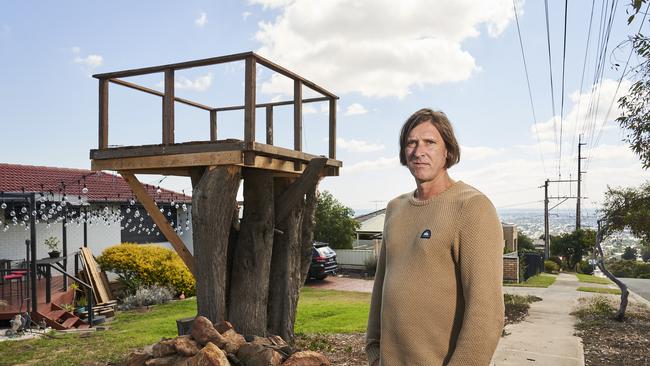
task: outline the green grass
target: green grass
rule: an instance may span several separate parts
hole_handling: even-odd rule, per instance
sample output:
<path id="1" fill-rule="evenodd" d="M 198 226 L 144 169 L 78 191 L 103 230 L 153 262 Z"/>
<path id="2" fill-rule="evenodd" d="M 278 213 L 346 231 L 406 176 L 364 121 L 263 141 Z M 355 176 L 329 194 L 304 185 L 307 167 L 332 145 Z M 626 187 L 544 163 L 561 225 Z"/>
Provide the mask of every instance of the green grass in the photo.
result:
<path id="1" fill-rule="evenodd" d="M 526 281 L 521 283 L 504 283 L 503 286 L 520 287 L 530 287 L 547 288 L 555 282 L 557 276 L 553 275 L 545 274 L 540 274 L 535 276 L 531 277 Z"/>
<path id="2" fill-rule="evenodd" d="M 360 333 L 365 332 L 367 323 L 370 301 L 370 293 L 336 291 L 330 290 L 321 290 L 309 288 L 303 288 L 298 306 L 297 317 L 295 325 L 295 333 L 322 333 L 326 334 L 337 333 Z"/>
<path id="3" fill-rule="evenodd" d="M 591 287 L 579 287 L 578 286 L 577 291 L 590 292 L 596 293 L 611 294 L 620 295 L 621 293 L 620 289 L 616 288 Z"/>
<path id="4" fill-rule="evenodd" d="M 600 277 L 596 277 L 592 275 L 582 274 L 576 273 L 577 279 L 581 282 L 587 283 L 606 284 L 610 284 L 612 283 L 609 279 Z"/>

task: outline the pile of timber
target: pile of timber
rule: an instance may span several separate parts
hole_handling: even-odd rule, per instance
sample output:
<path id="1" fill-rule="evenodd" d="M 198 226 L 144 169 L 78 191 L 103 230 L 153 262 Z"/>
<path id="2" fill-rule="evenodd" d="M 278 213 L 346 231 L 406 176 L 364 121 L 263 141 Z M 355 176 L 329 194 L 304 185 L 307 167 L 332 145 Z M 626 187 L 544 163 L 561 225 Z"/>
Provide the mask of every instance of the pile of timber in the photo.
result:
<path id="1" fill-rule="evenodd" d="M 142 351 L 131 353 L 122 365 L 129 366 L 173 365 L 192 366 L 274 366 L 278 365 L 289 366 L 330 366 L 330 361 L 322 354 L 311 351 L 294 351 L 280 336 L 258 337 L 254 336 L 247 338 L 236 332 L 230 322 L 223 321 L 215 325 L 206 317 L 198 316 L 193 321 L 190 335 L 185 335 L 170 339 L 164 339 Z"/>
<path id="2" fill-rule="evenodd" d="M 82 280 L 91 285 L 94 302 L 93 307 L 93 313 L 96 315 L 101 315 L 109 317 L 114 316 L 117 302 L 112 296 L 108 279 L 105 272 L 100 269 L 90 249 L 86 247 L 80 249 L 82 262 L 84 269 L 81 273 Z M 87 316 L 87 312 L 80 315 Z"/>

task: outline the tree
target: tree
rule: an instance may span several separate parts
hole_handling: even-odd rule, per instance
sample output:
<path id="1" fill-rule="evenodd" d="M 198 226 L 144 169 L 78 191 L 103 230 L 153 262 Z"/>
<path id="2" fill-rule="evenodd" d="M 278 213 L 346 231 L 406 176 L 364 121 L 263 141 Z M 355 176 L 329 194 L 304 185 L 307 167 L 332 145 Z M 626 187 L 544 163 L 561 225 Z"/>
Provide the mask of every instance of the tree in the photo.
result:
<path id="1" fill-rule="evenodd" d="M 356 231 L 360 225 L 353 217 L 354 211 L 350 208 L 345 206 L 340 202 L 328 191 L 324 191 L 318 196 L 315 217 L 314 240 L 328 243 L 332 248 L 339 249 L 352 249 L 352 244 L 356 235 Z"/>
<path id="2" fill-rule="evenodd" d="M 644 262 L 649 262 L 650 260 L 650 246 L 644 246 L 642 250 L 641 257 Z"/>
<path id="3" fill-rule="evenodd" d="M 603 206 L 603 217 L 607 223 L 605 236 L 625 229 L 629 229 L 633 235 L 641 239 L 643 245 L 650 245 L 650 180 L 637 188 L 632 187 L 624 188 L 609 188 L 605 195 L 605 200 Z"/>
<path id="4" fill-rule="evenodd" d="M 633 248 L 629 246 L 627 246 L 624 250 L 624 252 L 621 257 L 622 259 L 627 260 L 636 260 L 637 258 L 637 252 L 636 248 Z"/>
<path id="5" fill-rule="evenodd" d="M 518 250 L 530 251 L 534 251 L 535 249 L 532 239 L 523 233 L 518 231 L 517 236 Z"/>
<path id="6" fill-rule="evenodd" d="M 556 255 L 564 257 L 564 261 L 567 269 L 574 269 L 576 265 L 582 260 L 583 256 L 588 255 L 595 242 L 596 232 L 589 229 L 579 229 L 569 233 L 565 233 L 558 236 L 551 236 L 551 241 L 550 250 L 552 255 Z"/>
<path id="7" fill-rule="evenodd" d="M 643 165 L 644 169 L 650 168 L 650 39 L 639 32 L 629 37 L 628 41 L 641 62 L 630 70 L 633 82 L 629 89 L 627 94 L 618 100 L 621 110 L 621 114 L 617 119 L 622 128 L 627 130 L 628 134 L 625 140 L 629 143 L 631 148 L 640 158 Z M 641 9 L 642 4 L 647 0 L 636 0 L 632 2 L 633 13 L 628 20 L 628 24 L 632 23 L 636 15 Z"/>

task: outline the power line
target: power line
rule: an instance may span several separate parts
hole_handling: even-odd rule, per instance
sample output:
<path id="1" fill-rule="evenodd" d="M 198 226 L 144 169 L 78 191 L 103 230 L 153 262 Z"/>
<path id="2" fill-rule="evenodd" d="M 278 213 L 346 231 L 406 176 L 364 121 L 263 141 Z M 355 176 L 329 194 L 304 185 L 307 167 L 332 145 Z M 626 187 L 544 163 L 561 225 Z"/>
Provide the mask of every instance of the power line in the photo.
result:
<path id="1" fill-rule="evenodd" d="M 568 0 L 565 0 L 564 22 L 563 39 L 563 52 L 562 73 L 561 96 L 560 128 L 559 147 L 558 170 L 558 176 L 561 177 L 561 171 L 562 153 L 563 131 L 564 102 L 565 96 L 565 77 L 566 55 L 566 44 L 567 28 Z"/>
<path id="2" fill-rule="evenodd" d="M 548 0 L 545 0 L 545 17 L 546 23 L 547 43 L 549 66 L 549 70 L 551 93 L 551 100 L 553 116 L 554 135 L 556 148 L 556 154 L 558 151 L 558 145 L 557 124 L 555 119 L 556 113 L 554 92 L 552 65 L 551 47 L 550 34 L 549 15 L 548 8 Z M 559 169 L 559 160 L 558 162 L 558 171 Z"/>
<path id="3" fill-rule="evenodd" d="M 517 30 L 521 52 L 524 68 L 528 90 L 529 97 L 533 118 L 533 125 L 538 144 L 538 150 L 542 164 L 545 176 L 548 175 L 546 169 L 544 157 L 541 148 L 541 141 L 539 136 L 539 132 L 537 128 L 537 121 L 532 94 L 532 92 L 525 54 L 524 47 L 519 24 L 518 15 L 516 4 L 516 0 L 513 0 L 513 8 L 516 22 Z"/>

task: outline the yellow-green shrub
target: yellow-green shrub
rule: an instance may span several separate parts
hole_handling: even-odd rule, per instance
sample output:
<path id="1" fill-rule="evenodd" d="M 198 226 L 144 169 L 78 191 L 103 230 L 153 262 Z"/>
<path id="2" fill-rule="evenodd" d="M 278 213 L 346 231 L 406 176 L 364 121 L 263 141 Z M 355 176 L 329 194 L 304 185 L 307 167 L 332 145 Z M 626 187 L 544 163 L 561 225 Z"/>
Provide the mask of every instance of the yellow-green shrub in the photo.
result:
<path id="1" fill-rule="evenodd" d="M 110 247 L 104 250 L 97 260 L 103 270 L 115 272 L 133 294 L 138 287 L 157 285 L 170 287 L 177 295 L 183 293 L 187 296 L 193 296 L 195 292 L 195 279 L 176 252 L 172 250 L 151 244 L 144 244 L 122 243 L 122 244 Z"/>

